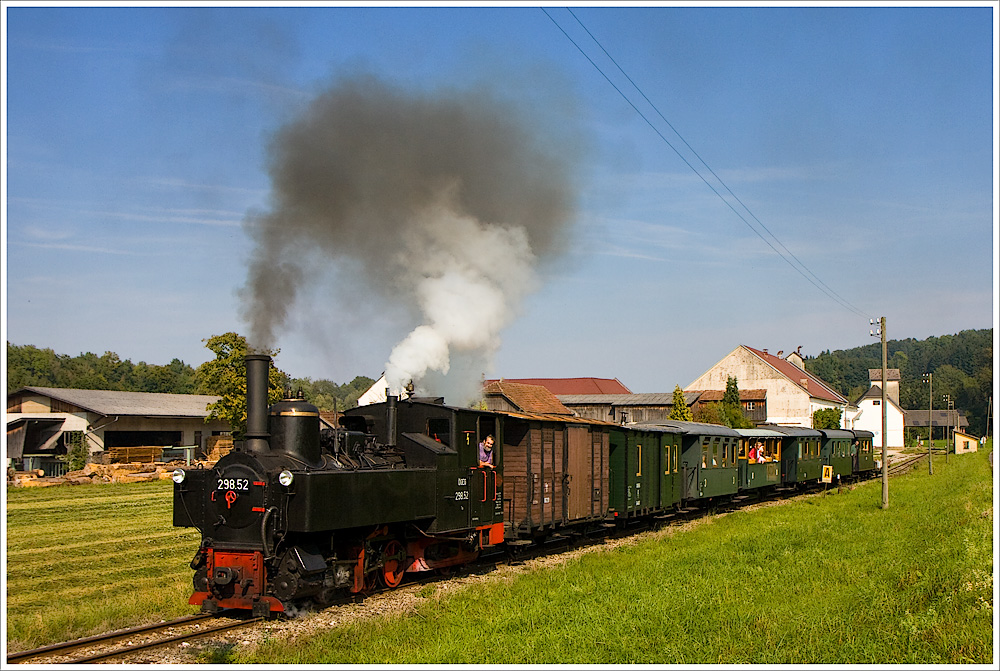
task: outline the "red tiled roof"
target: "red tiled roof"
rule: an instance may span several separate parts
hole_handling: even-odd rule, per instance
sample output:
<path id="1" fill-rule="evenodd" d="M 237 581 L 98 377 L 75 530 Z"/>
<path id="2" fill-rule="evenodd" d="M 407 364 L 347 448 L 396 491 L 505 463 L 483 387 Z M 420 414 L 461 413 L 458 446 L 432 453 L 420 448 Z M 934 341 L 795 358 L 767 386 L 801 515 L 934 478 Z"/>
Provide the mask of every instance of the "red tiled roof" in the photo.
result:
<path id="1" fill-rule="evenodd" d="M 504 396 L 516 407 L 523 412 L 538 414 L 573 415 L 572 411 L 564 405 L 549 391 L 544 386 L 518 383 L 507 380 L 489 382 L 484 389 L 484 394 L 489 395 L 498 394 Z"/>
<path id="2" fill-rule="evenodd" d="M 498 381 L 540 386 L 545 387 L 550 392 L 555 395 L 594 394 L 632 394 L 630 390 L 617 379 L 585 377 L 578 378 L 534 378 L 491 380 L 486 380 L 487 384 Z"/>
<path id="3" fill-rule="evenodd" d="M 840 404 L 845 404 L 849 401 L 821 379 L 814 375 L 777 356 L 743 345 L 743 347 L 774 368 L 792 382 L 804 389 L 812 397 L 830 401 Z"/>

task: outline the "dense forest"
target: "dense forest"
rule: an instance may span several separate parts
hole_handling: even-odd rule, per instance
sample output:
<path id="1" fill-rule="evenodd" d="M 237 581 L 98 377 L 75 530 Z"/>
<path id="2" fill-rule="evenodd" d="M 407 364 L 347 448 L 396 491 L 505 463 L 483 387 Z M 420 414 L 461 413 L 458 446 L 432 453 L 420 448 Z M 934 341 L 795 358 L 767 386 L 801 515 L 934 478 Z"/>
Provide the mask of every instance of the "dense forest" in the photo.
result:
<path id="1" fill-rule="evenodd" d="M 969 431 L 977 436 L 984 434 L 993 378 L 993 329 L 961 331 L 957 334 L 921 339 L 887 340 L 888 369 L 900 369 L 900 405 L 907 410 L 927 410 L 929 401 L 929 389 L 923 378 L 924 373 L 933 373 L 934 409 L 947 409 L 946 394 L 954 401 L 954 407 L 965 414 L 969 421 Z M 806 369 L 827 382 L 851 401 L 857 400 L 870 386 L 868 369 L 881 368 L 881 343 L 876 343 L 848 350 L 826 351 L 815 357 L 806 357 Z"/>
<path id="2" fill-rule="evenodd" d="M 129 359 L 123 360 L 111 351 L 99 356 L 90 352 L 76 356 L 58 354 L 48 348 L 43 349 L 30 345 L 14 345 L 7 341 L 7 393 L 26 386 L 191 394 L 219 394 L 218 390 L 208 388 L 200 367 L 196 369 L 176 358 L 166 365 L 154 365 L 141 362 L 133 364 Z M 356 406 L 358 397 L 375 382 L 361 375 L 342 385 L 326 380 L 313 380 L 309 378 L 290 378 L 286 376 L 285 386 L 295 390 L 302 389 L 305 398 L 322 410 L 344 409 Z"/>
<path id="3" fill-rule="evenodd" d="M 934 374 L 934 408 L 947 408 L 943 396 L 948 395 L 969 420 L 971 432 L 979 436 L 985 431 L 989 399 L 992 392 L 993 368 L 993 329 L 983 329 L 921 340 L 891 340 L 887 342 L 888 368 L 900 369 L 900 399 L 903 409 L 927 409 L 928 389 L 921 376 L 929 371 Z M 29 345 L 13 345 L 7 342 L 7 393 L 24 386 L 36 386 L 172 393 L 218 393 L 207 388 L 200 371 L 175 358 L 168 365 L 135 364 L 110 351 L 98 356 L 92 353 L 70 356 Z M 881 368 L 881 344 L 876 343 L 848 350 L 826 351 L 815 357 L 806 357 L 807 369 L 829 383 L 850 400 L 856 400 L 870 387 L 868 369 Z M 303 390 L 305 398 L 323 410 L 343 409 L 356 406 L 357 398 L 375 382 L 367 377 L 359 376 L 344 384 L 306 378 L 286 379 L 286 387 Z"/>

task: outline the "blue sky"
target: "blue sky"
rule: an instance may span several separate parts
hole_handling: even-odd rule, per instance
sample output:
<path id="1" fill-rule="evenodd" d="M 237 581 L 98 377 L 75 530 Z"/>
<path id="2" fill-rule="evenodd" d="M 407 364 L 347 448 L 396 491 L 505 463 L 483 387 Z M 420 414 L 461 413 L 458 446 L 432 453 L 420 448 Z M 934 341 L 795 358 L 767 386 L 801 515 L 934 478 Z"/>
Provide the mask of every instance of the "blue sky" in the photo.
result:
<path id="1" fill-rule="evenodd" d="M 408 92 L 463 90 L 488 84 L 529 103 L 542 128 L 564 119 L 578 133 L 576 211 L 564 250 L 538 266 L 539 283 L 505 329 L 489 377 L 615 376 L 636 392 L 667 391 L 689 383 L 739 344 L 806 354 L 870 344 L 868 317 L 886 316 L 888 338 L 923 338 L 994 326 L 996 293 L 996 5 L 932 7 L 574 7 L 500 7 L 178 7 L 88 8 L 9 4 L 5 6 L 5 328 L 7 341 L 70 353 L 113 351 L 135 362 L 200 364 L 210 356 L 202 340 L 225 331 L 247 332 L 238 301 L 253 246 L 243 219 L 270 204 L 267 149 L 273 134 L 344 73 L 364 71 Z M 379 376 L 394 345 L 416 326 L 412 316 L 338 280 L 351 270 L 332 263 L 312 274 L 278 337 L 278 366 L 294 376 L 348 381 L 356 375 Z M 674 147 L 728 198 L 718 197 L 580 52 L 555 23 L 567 32 Z M 762 241 L 758 221 L 841 301 L 831 298 Z M 581 21 L 683 138 L 678 138 L 581 27 Z M 686 141 L 752 212 L 745 223 L 730 207 L 741 208 L 699 163 Z"/>

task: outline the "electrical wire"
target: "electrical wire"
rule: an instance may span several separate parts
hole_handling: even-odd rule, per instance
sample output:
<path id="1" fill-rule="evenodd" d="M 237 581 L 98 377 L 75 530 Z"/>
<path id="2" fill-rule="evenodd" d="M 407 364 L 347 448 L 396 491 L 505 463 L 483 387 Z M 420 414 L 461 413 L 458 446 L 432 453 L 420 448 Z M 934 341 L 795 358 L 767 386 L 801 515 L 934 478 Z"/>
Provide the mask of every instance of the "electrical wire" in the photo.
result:
<path id="1" fill-rule="evenodd" d="M 683 137 L 589 30 L 570 8 L 566 8 L 587 34 L 649 105 L 719 183 L 757 223 L 787 254 L 781 252 L 706 178 L 656 126 L 609 76 L 551 15 L 546 8 L 542 6 L 542 10 L 550 20 L 660 138 L 709 188 L 737 217 L 795 271 L 820 291 L 846 309 L 861 317 L 871 317 L 838 294 L 810 270 L 777 238 L 726 184 Z"/>

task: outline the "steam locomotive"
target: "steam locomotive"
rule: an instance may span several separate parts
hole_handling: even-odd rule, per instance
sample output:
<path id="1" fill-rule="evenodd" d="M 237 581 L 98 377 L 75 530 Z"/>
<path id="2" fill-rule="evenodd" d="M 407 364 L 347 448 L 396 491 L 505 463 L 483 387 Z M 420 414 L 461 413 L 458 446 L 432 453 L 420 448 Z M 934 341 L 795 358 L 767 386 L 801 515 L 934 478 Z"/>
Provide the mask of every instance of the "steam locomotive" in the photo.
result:
<path id="1" fill-rule="evenodd" d="M 194 591 L 189 602 L 208 612 L 239 608 L 266 617 L 304 599 L 326 604 L 341 594 L 365 592 L 377 586 L 397 587 L 408 573 L 443 571 L 474 561 L 485 548 L 532 544 L 556 534 L 579 533 L 723 500 L 733 500 L 776 488 L 796 488 L 818 482 L 822 472 L 836 479 L 864 477 L 875 471 L 871 432 L 766 426 L 744 431 L 686 421 L 627 426 L 572 416 L 490 411 L 448 406 L 441 399 L 397 398 L 347 411 L 336 429 L 321 429 L 318 408 L 299 398 L 266 405 L 270 356 L 247 355 L 247 429 L 245 439 L 211 468 L 175 470 L 173 525 L 198 528 L 203 539 L 192 561 Z M 479 462 L 479 445 L 488 435 L 494 438 L 494 466 Z"/>

